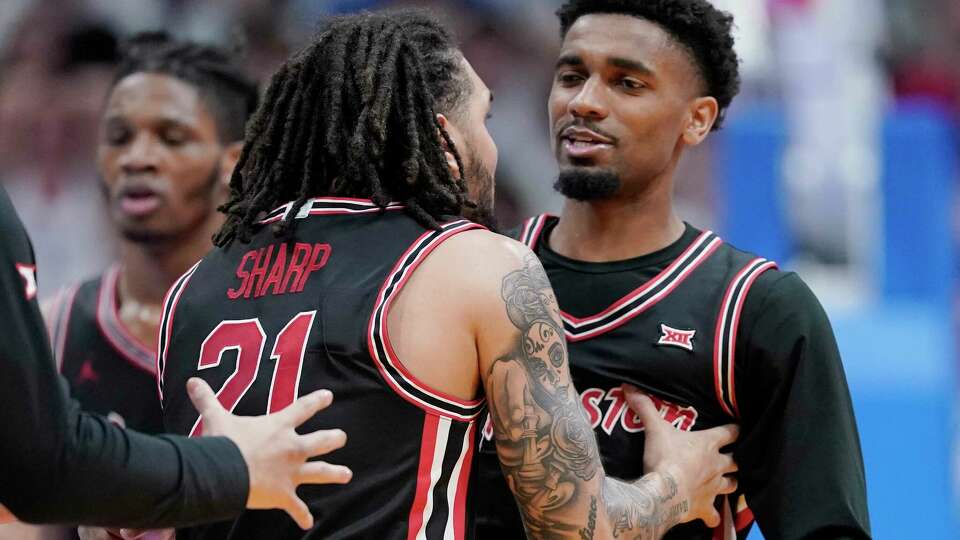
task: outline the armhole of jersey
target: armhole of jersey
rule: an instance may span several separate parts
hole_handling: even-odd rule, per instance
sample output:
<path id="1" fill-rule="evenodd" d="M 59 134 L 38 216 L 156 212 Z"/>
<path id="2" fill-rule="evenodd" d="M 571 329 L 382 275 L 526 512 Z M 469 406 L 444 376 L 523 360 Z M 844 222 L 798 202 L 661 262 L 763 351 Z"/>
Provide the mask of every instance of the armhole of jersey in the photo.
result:
<path id="1" fill-rule="evenodd" d="M 402 398 L 427 412 L 462 422 L 473 422 L 483 409 L 485 398 L 469 401 L 458 398 L 432 388 L 415 377 L 403 366 L 390 341 L 387 326 L 387 319 L 391 305 L 412 274 L 434 249 L 453 236 L 471 230 L 484 228 L 465 219 L 444 224 L 440 230 L 426 232 L 413 242 L 388 275 L 378 294 L 369 322 L 367 336 L 369 352 L 377 368 L 387 385 Z"/>
<path id="2" fill-rule="evenodd" d="M 51 302 L 49 312 L 44 310 L 44 316 L 56 365 L 57 371 L 62 373 L 63 358 L 71 314 L 75 298 L 80 284 L 76 284 L 59 291 Z"/>
<path id="3" fill-rule="evenodd" d="M 539 240 L 546 223 L 550 217 L 554 217 L 550 214 L 543 214 L 526 219 L 523 223 L 520 232 L 518 240 L 527 246 L 530 250 L 535 252 Z"/>
<path id="4" fill-rule="evenodd" d="M 163 378 L 166 359 L 167 348 L 172 332 L 174 314 L 178 303 L 190 279 L 201 262 L 197 262 L 194 266 L 189 269 L 184 275 L 177 279 L 165 295 L 161 320 L 159 328 L 158 345 L 156 356 L 156 372 L 158 396 L 162 408 L 163 404 Z"/>
<path id="5" fill-rule="evenodd" d="M 777 268 L 776 263 L 762 258 L 755 258 L 742 268 L 730 282 L 723 297 L 717 319 L 714 348 L 714 379 L 717 398 L 722 409 L 730 416 L 736 418 L 740 416 L 736 397 L 735 384 L 735 342 L 743 305 L 749 291 L 756 279 L 765 271 Z"/>

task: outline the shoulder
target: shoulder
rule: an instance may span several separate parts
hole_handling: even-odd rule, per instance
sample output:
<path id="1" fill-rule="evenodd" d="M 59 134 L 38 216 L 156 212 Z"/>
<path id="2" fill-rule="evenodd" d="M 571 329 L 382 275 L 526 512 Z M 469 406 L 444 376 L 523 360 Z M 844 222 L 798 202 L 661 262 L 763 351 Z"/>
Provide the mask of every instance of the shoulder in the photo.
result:
<path id="1" fill-rule="evenodd" d="M 744 306 L 744 316 L 750 318 L 771 317 L 791 319 L 795 321 L 825 318 L 825 313 L 817 297 L 799 275 L 794 272 L 771 269 L 759 275 L 746 298 Z"/>
<path id="2" fill-rule="evenodd" d="M 433 285 L 447 294 L 461 298 L 478 307 L 499 298 L 503 279 L 507 274 L 535 263 L 539 267 L 536 257 L 531 250 L 521 243 L 505 236 L 481 228 L 464 232 L 451 237 L 437 247 L 419 271 L 423 278 L 428 278 Z"/>

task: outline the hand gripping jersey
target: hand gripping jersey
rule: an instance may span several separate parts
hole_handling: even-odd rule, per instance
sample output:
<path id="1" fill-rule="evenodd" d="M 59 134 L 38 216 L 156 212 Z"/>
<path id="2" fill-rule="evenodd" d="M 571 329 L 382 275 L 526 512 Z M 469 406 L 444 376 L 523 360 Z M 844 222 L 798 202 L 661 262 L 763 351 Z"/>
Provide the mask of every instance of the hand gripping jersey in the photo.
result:
<path id="1" fill-rule="evenodd" d="M 233 522 L 181 531 L 177 538 L 216 538 L 269 540 L 302 539 L 463 539 L 472 536 L 470 504 L 477 419 L 484 401 L 465 402 L 427 387 L 406 371 L 391 345 L 386 324 L 389 307 L 413 272 L 439 244 L 459 233 L 481 227 L 465 220 L 450 221 L 439 230 L 426 230 L 406 214 L 401 205 L 391 204 L 383 211 L 367 200 L 319 198 L 308 201 L 298 213 L 295 232 L 289 240 L 279 239 L 265 225 L 247 245 L 239 242 L 213 251 L 172 286 L 165 302 L 158 359 L 165 426 L 174 433 L 198 435 L 204 429 L 183 388 L 188 378 L 197 375 L 211 384 L 223 406 L 239 415 L 259 415 L 283 409 L 301 395 L 323 388 L 333 391 L 334 403 L 303 425 L 303 430 L 342 428 L 349 434 L 347 446 L 322 458 L 351 468 L 355 474 L 349 485 L 301 487 L 299 492 L 312 510 L 317 524 L 306 534 L 281 512 L 248 512 Z M 264 225 L 282 220 L 291 207 L 288 203 L 264 218 Z"/>
<path id="2" fill-rule="evenodd" d="M 70 385 L 71 393 L 81 404 L 85 410 L 105 416 L 116 423 L 147 433 L 159 433 L 163 431 L 162 417 L 156 390 L 156 354 L 126 330 L 118 315 L 117 290 L 119 267 L 114 265 L 102 276 L 63 290 L 54 298 L 47 313 L 49 330 L 56 360 L 61 372 Z"/>
<path id="3" fill-rule="evenodd" d="M 665 419 L 681 430 L 704 429 L 736 421 L 739 414 L 734 374 L 736 367 L 735 337 L 743 301 L 757 277 L 777 266 L 772 262 L 732 248 L 713 232 L 701 232 L 689 226 L 680 241 L 665 250 L 629 261 L 609 263 L 581 263 L 544 250 L 540 240 L 558 222 L 556 217 L 544 215 L 526 220 L 517 237 L 539 255 L 558 297 L 569 350 L 572 379 L 597 436 L 604 467 L 608 475 L 630 481 L 643 475 L 644 426 L 628 407 L 620 384 L 628 382 L 648 391 Z M 482 452 L 481 538 L 523 538 L 522 525 L 498 469 L 490 425 L 485 425 Z M 721 501 L 722 526 L 714 532 L 699 522 L 674 527 L 664 538 L 723 539 L 745 538 L 753 517 L 739 492 Z"/>

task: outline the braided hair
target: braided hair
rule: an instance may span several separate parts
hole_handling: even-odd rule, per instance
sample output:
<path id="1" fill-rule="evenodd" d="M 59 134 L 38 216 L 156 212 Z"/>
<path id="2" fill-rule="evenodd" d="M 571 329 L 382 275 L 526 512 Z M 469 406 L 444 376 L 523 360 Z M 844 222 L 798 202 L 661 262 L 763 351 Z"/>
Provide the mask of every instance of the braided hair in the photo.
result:
<path id="1" fill-rule="evenodd" d="M 231 198 L 221 209 L 228 217 L 213 243 L 224 247 L 235 239 L 248 243 L 261 214 L 289 201 L 295 202 L 287 218 L 276 226 L 273 233 L 290 235 L 296 213 L 309 198 L 320 195 L 370 199 L 382 208 L 392 201 L 403 202 L 407 213 L 427 228 L 436 228 L 443 215 L 457 215 L 474 204 L 468 201 L 462 159 L 450 136 L 437 120 L 437 113 L 456 116 L 472 86 L 463 67 L 464 60 L 446 29 L 422 10 L 407 10 L 359 13 L 327 19 L 311 43 L 285 63 L 272 78 L 262 104 L 250 121 L 243 150 L 231 179 Z M 458 180 L 449 170 L 444 153 L 445 149 L 454 155 L 461 173 Z"/>
<path id="2" fill-rule="evenodd" d="M 216 122 L 218 134 L 223 141 L 238 141 L 243 139 L 245 123 L 257 107 L 259 97 L 257 83 L 247 76 L 241 65 L 242 53 L 187 41 L 176 41 L 164 32 L 143 32 L 133 36 L 122 44 L 122 56 L 111 86 L 115 85 L 128 76 L 135 73 L 155 73 L 170 76 L 188 83 L 195 87 Z"/>

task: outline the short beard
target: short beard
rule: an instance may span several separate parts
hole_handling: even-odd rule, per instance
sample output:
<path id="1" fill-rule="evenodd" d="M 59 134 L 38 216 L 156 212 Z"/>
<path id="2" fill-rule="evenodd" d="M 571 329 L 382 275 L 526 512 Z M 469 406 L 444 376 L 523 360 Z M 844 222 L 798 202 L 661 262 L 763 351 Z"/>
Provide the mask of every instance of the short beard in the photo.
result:
<path id="1" fill-rule="evenodd" d="M 579 167 L 561 169 L 557 180 L 553 186 L 556 191 L 568 198 L 583 202 L 607 199 L 611 198 L 620 190 L 621 184 L 620 178 L 614 173 L 608 170 L 598 169 L 590 169 Z"/>
<path id="2" fill-rule="evenodd" d="M 494 177 L 483 165 L 477 155 L 468 147 L 468 152 L 470 160 L 470 165 L 466 170 L 466 178 L 468 186 L 472 184 L 476 185 L 477 196 L 476 200 L 472 200 L 473 205 L 464 208 L 463 213 L 465 218 L 483 226 L 496 233 L 499 229 L 494 210 L 493 195 Z"/>
<path id="3" fill-rule="evenodd" d="M 157 248 L 174 243 L 192 232 L 195 224 L 177 224 L 182 226 L 175 230 L 167 231 L 159 231 L 146 228 L 141 229 L 136 227 L 130 228 L 119 227 L 119 233 L 126 241 L 150 248 Z M 218 159 L 201 191 L 194 192 L 191 196 L 198 196 L 207 193 L 212 197 L 216 185 L 220 180 L 221 167 Z M 217 209 L 212 209 L 211 213 L 216 213 Z"/>

